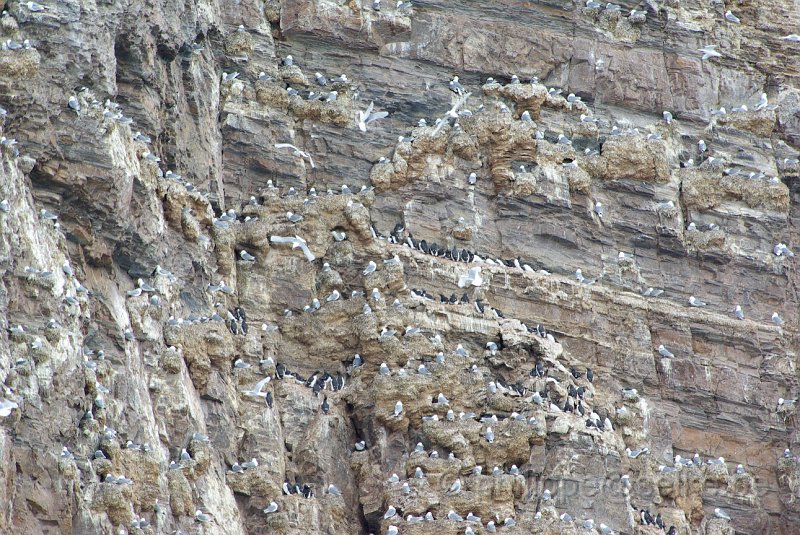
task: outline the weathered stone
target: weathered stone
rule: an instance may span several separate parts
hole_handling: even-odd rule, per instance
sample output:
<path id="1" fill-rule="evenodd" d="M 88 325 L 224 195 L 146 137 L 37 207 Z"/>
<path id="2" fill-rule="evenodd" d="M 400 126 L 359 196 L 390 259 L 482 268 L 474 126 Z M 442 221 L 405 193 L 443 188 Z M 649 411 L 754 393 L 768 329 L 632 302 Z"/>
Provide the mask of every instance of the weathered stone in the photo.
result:
<path id="1" fill-rule="evenodd" d="M 130 533 L 381 533 L 462 534 L 466 524 L 445 520 L 449 510 L 482 516 L 479 534 L 491 518 L 505 533 L 588 533 L 587 517 L 621 532 L 653 535 L 660 530 L 635 522 L 641 506 L 683 533 L 796 533 L 800 528 L 797 408 L 776 398 L 797 398 L 795 260 L 776 243 L 795 251 L 799 129 L 796 42 L 781 37 L 797 31 L 792 2 L 730 6 L 742 24 L 728 23 L 719 8 L 690 0 L 632 11 L 548 1 L 396 6 L 349 1 L 75 2 L 49 3 L 42 12 L 25 2 L 10 3 L 0 20 L 0 135 L 0 310 L 6 335 L 0 338 L 0 375 L 5 409 L 0 416 L 0 496 L 8 506 L 0 532 Z M 358 129 L 357 116 L 370 104 L 389 115 Z M 723 57 L 701 60 L 697 48 L 715 42 Z M 698 451 L 703 466 L 672 466 L 676 454 L 691 458 Z M 456 73 L 469 96 L 462 101 L 446 84 Z M 755 106 L 764 90 L 770 102 L 757 111 L 731 112 L 733 106 Z M 283 484 L 313 489 L 313 497 L 283 494 Z M 428 513 L 436 519 L 412 524 L 406 518 Z M 716 506 L 731 514 L 731 522 L 713 516 Z M 286 219 L 287 210 L 304 216 L 297 224 Z M 132 484 L 103 482 L 124 474 Z M 625 449 L 649 448 L 634 460 Z M 688 307 L 690 294 L 709 305 Z M 259 466 L 231 470 L 255 457 Z M 398 516 L 382 518 L 391 503 Z M 150 528 L 130 527 L 144 517 Z M 661 343 L 675 356 L 660 357 Z"/>

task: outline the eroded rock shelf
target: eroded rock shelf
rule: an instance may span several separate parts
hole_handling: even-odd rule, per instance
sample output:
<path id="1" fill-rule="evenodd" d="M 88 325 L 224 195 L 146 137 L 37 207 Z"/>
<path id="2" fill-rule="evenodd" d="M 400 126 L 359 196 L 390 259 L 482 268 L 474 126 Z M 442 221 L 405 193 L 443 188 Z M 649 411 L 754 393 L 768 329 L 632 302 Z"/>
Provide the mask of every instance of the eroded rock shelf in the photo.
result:
<path id="1" fill-rule="evenodd" d="M 796 266 L 800 132 L 800 13 L 792 0 L 723 4 L 686 0 L 600 5 L 593 2 L 415 2 L 411 5 L 326 0 L 69 1 L 7 2 L 0 20 L 0 380 L 0 532 L 56 534 L 483 534 L 488 533 L 787 534 L 800 532 Z M 384 115 L 359 128 L 360 114 L 370 105 Z M 701 59 L 710 43 L 721 55 Z"/>

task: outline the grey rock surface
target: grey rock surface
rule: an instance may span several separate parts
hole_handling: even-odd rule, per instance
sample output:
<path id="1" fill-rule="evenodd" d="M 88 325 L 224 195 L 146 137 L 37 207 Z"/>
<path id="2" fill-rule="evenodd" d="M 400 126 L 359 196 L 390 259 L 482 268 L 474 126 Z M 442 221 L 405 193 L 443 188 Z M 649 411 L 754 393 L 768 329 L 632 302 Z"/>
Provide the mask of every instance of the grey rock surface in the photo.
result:
<path id="1" fill-rule="evenodd" d="M 800 42 L 787 38 L 800 27 L 800 11 L 792 0 L 713 3 L 685 0 L 592 8 L 584 2 L 416 2 L 408 9 L 365 2 L 321 0 L 60 1 L 8 2 L 0 20 L 0 208 L 0 494 L 0 533 L 355 533 L 483 534 L 496 524 L 498 533 L 595 533 L 662 533 L 641 521 L 644 509 L 680 533 L 796 533 L 800 531 L 796 266 L 800 132 Z M 389 115 L 359 130 L 358 117 L 370 104 Z M 469 94 L 462 99 L 447 87 L 454 75 Z M 722 56 L 703 60 L 698 50 L 713 43 Z M 480 523 L 448 520 L 449 513 L 480 516 Z M 742 23 L 724 19 L 729 7 Z"/>

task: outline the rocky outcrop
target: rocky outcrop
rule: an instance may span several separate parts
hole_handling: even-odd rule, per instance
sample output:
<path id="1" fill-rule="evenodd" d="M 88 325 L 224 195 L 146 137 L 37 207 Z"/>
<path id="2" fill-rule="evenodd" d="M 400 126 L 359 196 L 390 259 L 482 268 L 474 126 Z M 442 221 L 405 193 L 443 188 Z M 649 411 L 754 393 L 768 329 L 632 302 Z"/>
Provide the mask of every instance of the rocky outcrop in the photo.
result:
<path id="1" fill-rule="evenodd" d="M 800 530 L 796 278 L 798 154 L 798 42 L 788 38 L 800 21 L 791 1 L 730 6 L 741 22 L 727 20 L 722 7 L 692 0 L 626 8 L 562 2 L 387 5 L 322 1 L 8 2 L 0 21 L 0 316 L 4 327 L 0 341 L 0 499 L 0 533 L 494 533 L 660 533 L 674 525 L 677 533 L 794 533 Z M 723 56 L 701 60 L 697 49 L 715 43 Z M 368 105 L 387 116 L 358 125 Z M 455 74 L 464 91 L 447 86 Z"/>

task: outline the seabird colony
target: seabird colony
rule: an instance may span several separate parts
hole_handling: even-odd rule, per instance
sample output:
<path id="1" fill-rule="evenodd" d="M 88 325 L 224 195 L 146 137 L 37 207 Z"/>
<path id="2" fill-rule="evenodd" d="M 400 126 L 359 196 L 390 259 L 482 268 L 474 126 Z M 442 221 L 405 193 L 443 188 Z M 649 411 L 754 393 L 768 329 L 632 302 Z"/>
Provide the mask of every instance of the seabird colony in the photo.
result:
<path id="1" fill-rule="evenodd" d="M 506 420 L 533 426 L 539 425 L 535 417 L 524 414 L 534 410 L 585 418 L 585 428 L 597 433 L 613 433 L 612 419 L 628 416 L 642 399 L 636 388 L 626 386 L 620 393 L 620 407 L 608 414 L 593 405 L 596 373 L 590 368 L 582 370 L 572 366 L 565 377 L 559 373 L 564 366 L 556 360 L 536 357 L 527 376 L 514 381 L 490 373 L 486 392 L 518 399 L 519 409 L 511 414 L 456 412 L 454 401 L 441 391 L 429 401 L 431 407 L 447 408 L 444 422 L 478 422 L 487 447 L 502 447 L 494 428 Z M 321 418 L 339 413 L 337 393 L 346 388 L 349 376 L 371 368 L 375 377 L 393 380 L 414 374 L 434 380 L 450 362 L 483 353 L 492 357 L 506 350 L 503 338 L 487 341 L 482 349 L 459 343 L 446 356 L 443 351 L 397 369 L 355 353 L 343 369 L 314 371 L 307 375 L 291 369 L 275 355 L 261 360 L 257 366 L 240 357 L 231 366 L 235 372 L 264 374 L 249 388 L 240 391 L 242 400 L 264 405 L 265 410 L 274 410 L 273 381 L 291 382 L 307 389 L 318 399 Z M 371 224 L 372 239 L 392 247 L 404 247 L 403 258 L 426 255 L 469 266 L 456 278 L 459 289 L 481 288 L 487 281 L 481 270 L 512 270 L 544 276 L 559 276 L 521 258 L 503 259 L 414 237 L 400 222 L 387 234 Z M 219 280 L 206 286 L 211 296 L 223 295 L 209 315 L 191 314 L 185 318 L 170 317 L 166 324 L 176 328 L 221 321 L 233 336 L 248 336 L 247 314 L 241 304 L 227 308 L 222 302 L 235 298 L 235 290 Z M 150 145 L 150 136 L 130 130 L 134 120 L 124 115 L 119 106 L 107 99 L 103 105 L 86 90 L 69 96 L 64 106 L 77 116 L 99 111 L 104 119 L 125 126 L 133 142 Z M 498 320 L 506 317 L 501 310 L 485 303 L 486 294 L 439 294 L 438 299 L 426 289 L 412 287 L 408 296 L 414 302 L 462 307 L 469 313 Z M 393 301 L 395 308 L 403 308 L 406 297 L 385 296 L 375 287 L 370 296 L 334 288 L 322 303 L 317 297 L 298 314 L 316 314 L 350 299 L 364 300 L 361 315 L 372 315 L 370 303 Z M 145 300 L 148 306 L 161 307 L 160 287 L 177 283 L 175 275 L 156 265 L 149 282 L 139 278 L 135 287 L 125 292 L 130 300 Z M 486 111 L 465 109 L 471 95 L 457 75 L 446 85 L 455 95 L 455 104 L 435 123 L 434 137 L 447 125 L 457 129 L 459 118 Z M 286 246 L 300 251 L 309 263 L 318 260 L 299 233 L 306 215 L 289 211 L 285 217 L 299 232 L 288 236 L 271 235 L 269 240 L 275 247 Z M 90 295 L 67 262 L 62 269 L 74 295 L 67 295 L 64 306 L 79 306 Z M 676 457 L 673 466 L 661 465 L 658 471 L 701 470 L 708 466 L 726 466 L 723 458 L 702 462 L 697 453 L 692 460 Z M 391 419 L 419 418 L 423 421 L 439 422 L 438 414 L 419 414 L 418 400 L 413 400 L 413 415 L 399 398 L 391 407 Z M 362 111 L 358 111 L 354 126 L 364 133 L 390 113 L 376 110 L 373 101 Z M 370 260 L 360 270 L 361 277 L 369 277 L 402 263 L 396 250 L 387 258 Z M 158 177 L 181 183 L 190 193 L 196 188 L 173 171 L 158 168 L 161 158 L 147 149 L 142 151 L 142 160 L 156 166 Z M 292 483 L 287 476 L 282 486 L 282 494 L 315 499 L 314 487 L 297 476 Z M 660 514 L 633 507 L 634 516 L 641 524 L 656 526 L 670 535 L 676 532 L 675 526 L 667 528 Z M 255 221 L 230 209 L 211 222 L 220 229 Z M 452 509 L 444 516 L 448 521 L 465 524 L 465 533 L 474 532 L 472 526 L 485 523 L 470 511 L 464 515 Z M 0 403 L 0 418 L 24 409 L 24 402 L 9 389 Z M 288 149 L 315 170 L 317 166 L 310 152 L 287 142 L 273 144 L 276 150 Z M 541 324 L 530 326 L 521 324 L 528 334 L 554 344 L 557 339 Z M 84 366 L 93 371 L 104 358 L 104 351 L 83 349 Z M 495 533 L 498 527 L 515 525 L 514 517 L 495 517 L 486 521 L 484 531 Z M 314 77 L 319 87 L 350 83 L 345 74 L 330 78 L 319 72 Z M 441 344 L 441 336 L 409 324 L 401 337 L 427 336 Z M 104 408 L 106 389 L 98 384 L 98 394 L 83 419 L 93 419 L 93 411 Z M 612 284 L 601 276 L 588 279 L 579 268 L 573 274 L 578 285 Z M 348 206 L 373 190 L 365 187 L 356 193 L 344 184 L 339 193 L 328 190 L 327 194 L 353 196 Z M 522 470 L 515 466 L 493 468 L 492 477 L 522 477 Z M 404 495 L 412 492 L 409 482 L 392 473 L 387 482 Z M 170 469 L 181 470 L 194 460 L 186 447 L 170 465 Z M 698 49 L 704 62 L 724 56 L 714 43 Z M 233 463 L 230 474 L 241 474 L 260 465 L 258 459 Z M 635 463 L 650 454 L 649 447 L 643 446 L 621 452 Z M 41 221 L 59 230 L 58 215 L 44 208 L 38 213 Z M 124 475 L 107 474 L 103 481 L 110 485 L 130 485 L 135 481 Z M 697 160 L 714 158 L 709 143 L 702 139 L 697 142 Z M 309 99 L 329 103 L 337 101 L 338 91 L 307 94 Z M 783 414 L 796 410 L 797 399 L 778 399 L 776 411 Z M 403 520 L 402 508 L 389 504 L 382 518 L 387 521 Z M 372 445 L 370 437 L 358 437 L 353 454 L 367 454 Z M 587 518 L 579 525 L 605 534 L 614 532 L 607 526 Z M 239 262 L 258 266 L 260 257 L 240 247 Z M 54 278 L 54 272 L 27 266 L 24 273 L 29 277 Z M 446 485 L 445 495 L 457 495 L 464 490 L 461 476 Z M 794 258 L 792 248 L 781 242 L 773 247 L 775 257 Z M 620 11 L 620 6 L 586 0 L 586 9 Z M 6 40 L 2 49 L 12 51 L 31 48 L 30 42 Z M 543 489 L 539 502 L 545 506 L 558 497 L 557 489 Z M 406 515 L 407 524 L 436 520 L 430 510 L 421 516 Z M 16 140 L 1 138 L 0 149 L 19 155 Z M 263 510 L 264 515 L 280 514 L 281 505 L 272 498 Z M 664 289 L 642 287 L 641 297 L 652 298 L 664 295 Z M 10 337 L 31 336 L 24 325 L 9 326 Z M 655 350 L 662 359 L 675 359 L 676 355 L 661 342 Z M 51 8 L 34 1 L 24 4 L 31 13 L 43 13 Z M 394 9 L 405 16 L 413 12 L 413 3 L 399 1 Z M 208 436 L 194 431 L 187 444 L 209 444 Z M 420 442 L 412 453 L 438 459 L 439 453 L 435 448 L 428 453 Z M 397 330 L 384 325 L 379 336 L 384 341 L 398 337 Z M 197 509 L 193 519 L 199 523 L 214 522 L 214 516 Z M 16 209 L 8 199 L 0 201 L 0 218 Z M 263 323 L 259 335 L 268 336 L 279 331 L 278 325 Z M 128 440 L 125 448 L 145 452 L 152 450 L 148 443 L 138 444 Z M 241 81 L 240 73 L 222 73 L 223 85 Z M 702 308 L 710 305 L 692 294 L 688 299 L 689 307 Z M 597 218 L 606 217 L 606 207 L 597 200 L 592 207 Z M 628 496 L 632 487 L 629 474 L 620 478 L 623 493 Z M 345 231 L 333 229 L 330 236 L 336 243 L 348 239 Z M 740 19 L 728 9 L 723 16 L 727 23 L 741 25 Z M 770 105 L 764 92 L 753 108 L 760 111 Z M 466 184 L 474 188 L 480 180 L 478 172 L 470 172 Z M 714 509 L 714 517 L 729 522 L 732 518 L 719 507 Z M 131 344 L 137 341 L 132 329 L 125 329 L 122 339 Z M 671 210 L 676 207 L 672 200 L 656 203 L 658 210 Z M 732 311 L 736 319 L 745 321 L 744 309 L 738 303 Z M 117 431 L 106 425 L 102 437 L 116 440 Z M 561 522 L 580 523 L 566 511 L 558 516 Z M 30 343 L 31 350 L 41 350 L 43 342 L 37 335 Z M 132 527 L 145 528 L 150 524 L 145 518 L 136 518 Z M 474 466 L 466 479 L 482 476 L 482 467 Z M 770 321 L 778 328 L 785 322 L 776 311 Z M 342 495 L 336 484 L 326 486 L 328 495 Z M 63 460 L 75 458 L 65 445 L 59 456 Z M 555 143 L 572 145 L 572 140 L 560 133 Z M 671 126 L 674 114 L 664 110 L 662 120 Z M 487 368 L 474 363 L 469 372 L 487 373 Z M 421 467 L 415 467 L 413 479 L 427 478 Z M 296 66 L 290 54 L 281 61 L 284 67 Z M 781 39 L 800 43 L 800 35 L 787 35 Z M 578 168 L 577 160 L 563 163 L 565 169 Z M 318 195 L 312 187 L 305 202 L 312 202 Z M 398 534 L 398 526 L 389 524 L 385 533 Z M 565 100 L 573 105 L 581 100 L 572 93 Z M 373 0 L 372 10 L 381 12 L 381 0 Z M 103 459 L 106 454 L 98 447 L 92 458 Z M 526 110 L 519 120 L 534 124 Z M 289 322 L 296 312 L 286 309 L 283 315 Z M 784 165 L 798 165 L 797 158 L 786 158 Z M 597 122 L 592 116 L 583 114 L 581 122 Z M 15 366 L 30 365 L 26 358 L 17 359 Z M 614 126 L 610 135 L 629 134 Z M 788 448 L 782 457 L 797 462 Z M 548 93 L 555 98 L 562 91 L 552 87 Z M 736 475 L 745 475 L 744 467 L 737 464 Z M 58 327 L 57 321 L 51 318 L 46 327 Z M 414 143 L 414 139 L 400 136 L 400 142 Z M 298 196 L 291 187 L 284 198 Z M 512 76 L 510 84 L 522 83 L 517 76 Z M 744 103 L 733 112 L 747 112 Z M 262 203 L 253 195 L 248 204 Z M 299 91 L 289 86 L 289 94 L 299 95 Z M 697 225 L 691 222 L 688 231 L 697 231 Z M 642 17 L 635 9 L 628 17 Z M 272 80 L 262 72 L 258 80 Z M 711 115 L 725 115 L 724 107 Z M 449 461 L 458 461 L 453 453 L 448 454 Z M 277 190 L 270 180 L 267 190 Z M 180 352 L 179 348 L 169 347 L 168 352 Z M 697 165 L 692 158 L 683 165 Z M 0 118 L 8 114 L 0 107 Z"/>

